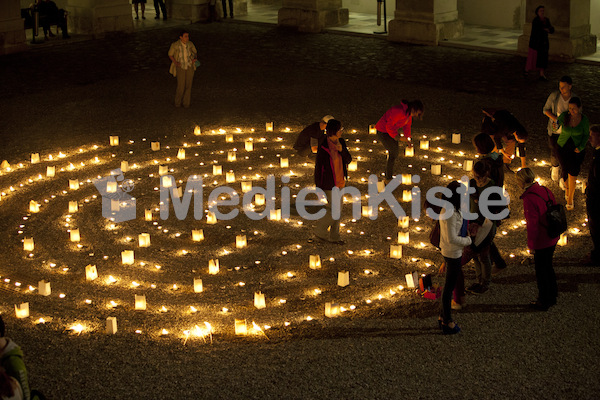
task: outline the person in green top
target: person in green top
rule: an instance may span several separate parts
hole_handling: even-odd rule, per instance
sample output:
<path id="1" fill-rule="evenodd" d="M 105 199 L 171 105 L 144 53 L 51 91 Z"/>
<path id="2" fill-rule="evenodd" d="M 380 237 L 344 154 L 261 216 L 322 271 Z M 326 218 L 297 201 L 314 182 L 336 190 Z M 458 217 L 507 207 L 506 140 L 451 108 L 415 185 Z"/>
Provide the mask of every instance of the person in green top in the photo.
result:
<path id="1" fill-rule="evenodd" d="M 567 202 L 566 210 L 573 210 L 574 206 L 574 198 L 576 179 L 579 174 L 582 163 L 585 157 L 585 150 L 589 137 L 589 121 L 587 117 L 582 114 L 582 107 L 581 100 L 577 97 L 573 97 L 569 100 L 568 111 L 563 112 L 558 118 L 558 125 L 562 128 L 562 132 L 557 140 L 559 161 L 562 171 L 561 183 L 564 185 L 565 195 Z"/>

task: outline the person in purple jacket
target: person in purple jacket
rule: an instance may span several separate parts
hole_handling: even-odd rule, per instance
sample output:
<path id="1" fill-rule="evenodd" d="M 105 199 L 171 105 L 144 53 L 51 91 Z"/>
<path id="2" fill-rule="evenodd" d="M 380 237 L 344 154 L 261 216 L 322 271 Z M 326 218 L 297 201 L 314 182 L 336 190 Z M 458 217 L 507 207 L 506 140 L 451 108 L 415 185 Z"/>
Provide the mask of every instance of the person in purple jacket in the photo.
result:
<path id="1" fill-rule="evenodd" d="M 535 271 L 538 289 L 538 298 L 530 303 L 535 310 L 546 311 L 555 304 L 558 294 L 558 290 L 555 273 L 552 262 L 554 253 L 558 238 L 551 238 L 548 234 L 546 227 L 545 214 L 547 210 L 547 203 L 548 199 L 555 205 L 555 199 L 553 193 L 548 189 L 538 184 L 535 180 L 535 175 L 530 168 L 523 168 L 516 173 L 517 181 L 524 192 L 520 197 L 523 201 L 524 213 L 527 229 L 527 246 L 534 254 Z"/>
<path id="2" fill-rule="evenodd" d="M 332 190 L 335 187 L 341 189 L 345 186 L 345 182 L 347 178 L 347 165 L 353 160 L 344 141 L 341 137 L 343 129 L 340 121 L 331 118 L 327 123 L 325 130 L 327 139 L 322 142 L 318 149 L 315 164 L 315 183 L 316 187 L 321 189 L 325 192 L 327 199 L 326 214 L 317 221 L 314 233 L 318 240 L 339 244 L 344 244 L 345 242 L 341 240 L 339 232 L 340 222 L 339 218 L 335 220 L 332 214 L 332 201 L 333 203 Z"/>
<path id="3" fill-rule="evenodd" d="M 419 100 L 410 101 L 404 100 L 398 105 L 394 106 L 385 112 L 376 125 L 377 135 L 380 141 L 388 152 L 385 176 L 386 183 L 390 181 L 393 177 L 395 161 L 399 153 L 399 149 L 398 140 L 408 142 L 411 147 L 411 128 L 413 117 L 421 119 L 424 111 L 423 103 Z"/>

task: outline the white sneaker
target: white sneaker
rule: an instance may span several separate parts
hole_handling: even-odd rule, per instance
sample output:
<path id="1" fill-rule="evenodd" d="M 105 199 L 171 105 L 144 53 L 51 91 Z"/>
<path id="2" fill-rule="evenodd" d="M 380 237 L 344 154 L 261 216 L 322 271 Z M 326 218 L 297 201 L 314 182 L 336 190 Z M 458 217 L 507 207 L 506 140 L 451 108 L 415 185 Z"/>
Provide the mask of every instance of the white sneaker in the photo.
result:
<path id="1" fill-rule="evenodd" d="M 557 181 L 559 180 L 559 172 L 560 168 L 558 167 L 551 167 L 551 176 L 552 180 L 556 182 Z"/>
<path id="2" fill-rule="evenodd" d="M 566 189 L 564 182 L 564 179 L 562 178 L 560 178 L 559 182 L 559 186 L 561 190 L 565 191 Z"/>

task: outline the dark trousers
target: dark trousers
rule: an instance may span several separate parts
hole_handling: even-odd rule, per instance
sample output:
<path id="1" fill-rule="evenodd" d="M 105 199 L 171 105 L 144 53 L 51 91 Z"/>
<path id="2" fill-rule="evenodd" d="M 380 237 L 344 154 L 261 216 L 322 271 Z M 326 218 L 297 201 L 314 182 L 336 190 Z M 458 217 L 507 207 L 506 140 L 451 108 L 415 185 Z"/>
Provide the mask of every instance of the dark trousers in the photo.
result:
<path id="1" fill-rule="evenodd" d="M 226 1 L 227 0 L 222 0 L 222 5 L 224 18 L 225 17 L 227 16 Z M 233 17 L 233 0 L 229 0 L 229 5 L 230 17 Z"/>
<path id="2" fill-rule="evenodd" d="M 558 294 L 558 290 L 555 273 L 552 262 L 554 252 L 556 246 L 552 246 L 544 249 L 536 249 L 534 253 L 535 270 L 538 289 L 538 301 L 546 306 L 551 306 L 555 304 Z"/>
<path id="3" fill-rule="evenodd" d="M 382 144 L 388 152 L 385 176 L 386 180 L 391 180 L 393 176 L 395 162 L 399 154 L 399 146 L 398 141 L 393 138 L 386 132 L 377 131 L 378 138 Z"/>
<path id="4" fill-rule="evenodd" d="M 167 18 L 166 7 L 164 0 L 154 0 L 154 7 L 156 12 L 156 16 L 159 17 L 160 17 L 160 12 L 161 9 L 162 10 L 163 16 L 163 18 Z M 159 6 L 160 8 L 160 10 L 159 11 Z"/>
<path id="5" fill-rule="evenodd" d="M 586 198 L 586 206 L 588 218 L 588 225 L 593 243 L 593 248 L 591 252 L 591 258 L 594 263 L 600 264 L 600 209 L 598 206 L 598 199 L 592 198 L 593 197 L 588 195 Z"/>
<path id="6" fill-rule="evenodd" d="M 550 149 L 551 166 L 554 167 L 558 167 L 559 165 L 559 160 L 558 149 L 559 147 L 557 143 L 558 137 L 561 135 L 556 134 L 552 134 L 554 135 L 548 136 L 548 145 Z"/>
<path id="7" fill-rule="evenodd" d="M 451 302 L 454 289 L 462 274 L 461 257 L 457 258 L 450 258 L 444 257 L 446 266 L 446 274 L 444 287 L 443 289 L 440 314 L 445 324 L 446 324 L 452 321 L 451 314 Z"/>
<path id="8" fill-rule="evenodd" d="M 506 268 L 507 265 L 505 261 L 502 257 L 495 243 L 493 241 L 490 245 L 490 251 L 489 255 L 491 259 L 491 260 L 496 266 L 496 268 L 501 269 Z"/>
<path id="9" fill-rule="evenodd" d="M 61 9 L 57 14 L 42 16 L 40 18 L 40 22 L 43 28 L 44 34 L 46 37 L 49 33 L 51 24 L 56 24 L 61 30 L 63 37 L 68 37 L 67 24 L 67 20 L 65 15 L 64 10 Z"/>

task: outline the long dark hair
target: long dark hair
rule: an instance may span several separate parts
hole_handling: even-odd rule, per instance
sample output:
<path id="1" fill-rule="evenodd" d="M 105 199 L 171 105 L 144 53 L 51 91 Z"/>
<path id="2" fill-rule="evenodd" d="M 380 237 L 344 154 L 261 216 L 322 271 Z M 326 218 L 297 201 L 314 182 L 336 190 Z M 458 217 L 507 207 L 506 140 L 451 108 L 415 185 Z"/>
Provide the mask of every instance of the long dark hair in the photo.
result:
<path id="1" fill-rule="evenodd" d="M 461 184 L 457 181 L 451 181 L 447 186 L 447 188 L 451 190 L 452 193 L 450 197 L 449 197 L 444 194 L 442 194 L 442 198 L 447 201 L 450 202 L 457 211 L 460 210 L 460 206 L 461 196 L 457 191 Z"/>
<path id="2" fill-rule="evenodd" d="M 404 98 L 401 102 L 407 105 L 407 111 L 410 115 L 411 111 L 423 112 L 424 110 L 424 106 L 423 104 L 420 100 L 416 99 L 412 101 L 409 101 L 405 99 Z"/>
<path id="3" fill-rule="evenodd" d="M 569 100 L 569 104 L 574 104 L 579 108 L 583 107 L 582 106 L 581 99 L 578 97 L 573 97 Z M 567 110 L 567 115 L 566 115 L 564 124 L 568 126 L 570 123 L 571 115 Z"/>

